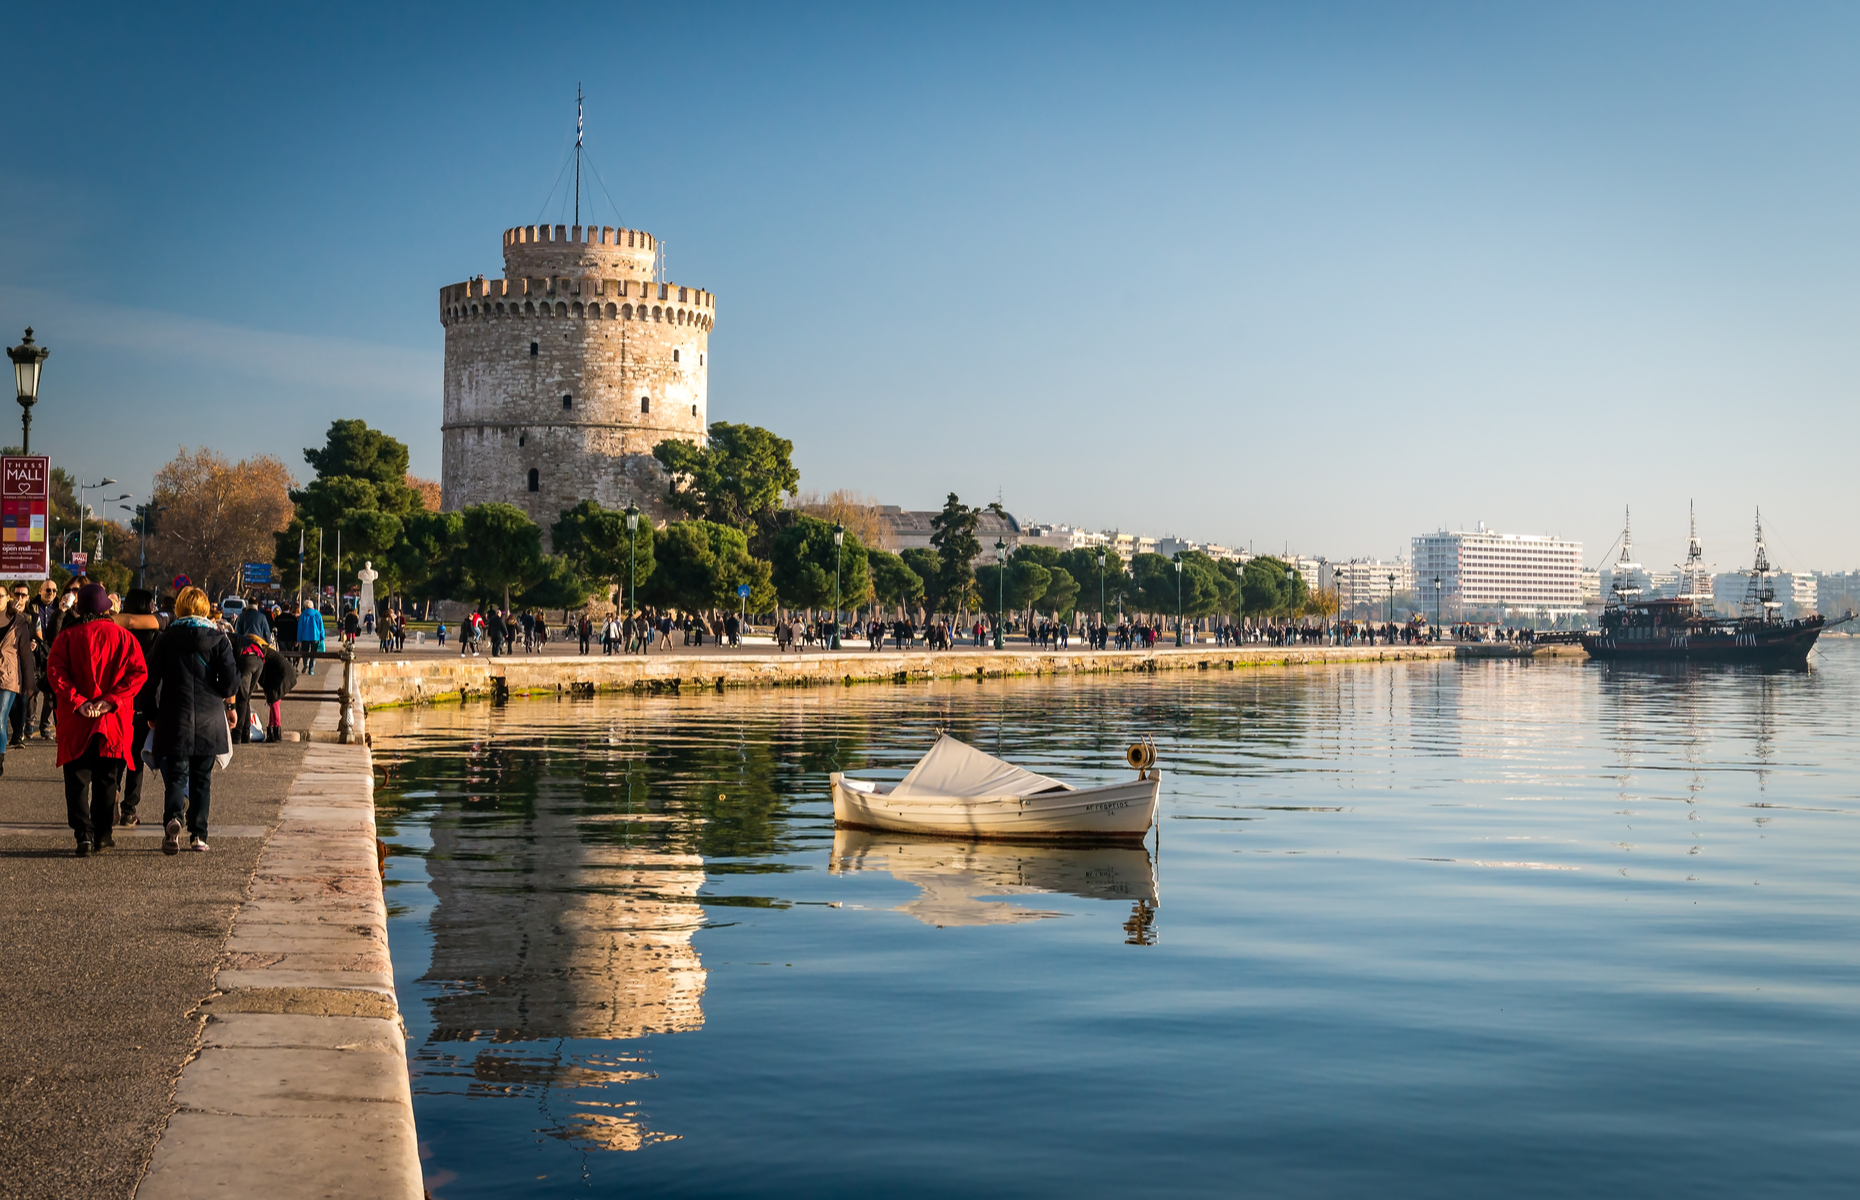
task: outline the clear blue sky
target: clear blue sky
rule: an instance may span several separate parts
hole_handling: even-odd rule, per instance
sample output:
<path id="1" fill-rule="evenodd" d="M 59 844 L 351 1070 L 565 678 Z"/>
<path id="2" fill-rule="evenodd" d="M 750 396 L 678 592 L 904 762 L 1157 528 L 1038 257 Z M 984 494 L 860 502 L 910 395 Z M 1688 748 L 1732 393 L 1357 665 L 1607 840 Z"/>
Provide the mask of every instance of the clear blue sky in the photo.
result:
<path id="1" fill-rule="evenodd" d="M 165 5 L 29 6 L 8 19 L 0 333 L 32 324 L 51 349 L 34 441 L 76 472 L 117 475 L 137 491 L 181 443 L 300 459 L 332 418 L 362 417 L 411 443 L 418 473 L 438 475 L 441 343 L 436 289 L 477 273 L 500 274 L 499 231 L 539 219 L 572 137 L 574 87 L 588 90 L 589 149 L 618 208 L 594 213 L 665 239 L 671 278 L 717 292 L 711 415 L 765 425 L 794 439 L 804 487 L 850 487 L 911 508 L 997 495 L 1023 516 L 1341 555 L 1405 553 L 1408 536 L 1448 523 L 1579 536 L 1597 560 L 1632 503 L 1641 558 L 1659 564 L 1682 554 L 1687 499 L 1697 498 L 1709 555 L 1725 569 L 1746 560 L 1752 507 L 1761 503 L 1786 566 L 1860 566 L 1856 481 L 1860 7 L 1699 5 L 868 6 L 516 6 L 237 6 L 177 15 Z"/>

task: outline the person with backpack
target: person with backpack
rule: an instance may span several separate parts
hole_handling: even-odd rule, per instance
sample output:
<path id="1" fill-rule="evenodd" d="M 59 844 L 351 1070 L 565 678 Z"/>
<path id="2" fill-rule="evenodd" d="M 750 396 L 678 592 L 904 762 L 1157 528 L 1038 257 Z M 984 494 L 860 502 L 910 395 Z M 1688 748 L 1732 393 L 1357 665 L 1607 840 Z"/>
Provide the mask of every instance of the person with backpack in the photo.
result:
<path id="1" fill-rule="evenodd" d="M 206 852 L 212 772 L 218 758 L 232 754 L 225 702 L 237 694 L 240 673 L 231 642 L 210 617 L 211 605 L 205 593 L 196 587 L 187 587 L 176 597 L 172 622 L 156 643 L 149 671 L 154 683 L 153 705 L 154 755 L 165 779 L 163 853 L 178 853 L 185 815 L 191 851 Z"/>

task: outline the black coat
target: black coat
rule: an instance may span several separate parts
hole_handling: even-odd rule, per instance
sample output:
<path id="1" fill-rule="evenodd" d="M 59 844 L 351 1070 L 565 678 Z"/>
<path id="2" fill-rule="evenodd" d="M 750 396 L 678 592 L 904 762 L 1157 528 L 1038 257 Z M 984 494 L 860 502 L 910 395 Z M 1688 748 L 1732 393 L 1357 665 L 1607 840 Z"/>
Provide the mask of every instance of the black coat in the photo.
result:
<path id="1" fill-rule="evenodd" d="M 175 622 L 157 639 L 149 668 L 153 688 L 155 748 L 157 755 L 218 755 L 232 748 L 224 701 L 236 694 L 240 673 L 229 639 L 219 629 Z"/>

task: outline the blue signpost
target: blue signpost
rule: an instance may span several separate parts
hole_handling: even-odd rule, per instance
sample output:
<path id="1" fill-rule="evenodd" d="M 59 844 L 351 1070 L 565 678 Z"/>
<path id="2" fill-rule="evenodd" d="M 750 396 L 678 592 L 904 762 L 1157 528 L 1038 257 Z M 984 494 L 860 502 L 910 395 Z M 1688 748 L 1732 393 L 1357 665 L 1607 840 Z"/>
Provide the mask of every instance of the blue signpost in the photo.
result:
<path id="1" fill-rule="evenodd" d="M 256 562 L 245 562 L 243 566 L 242 580 L 246 587 L 270 587 L 273 567 L 268 563 Z"/>

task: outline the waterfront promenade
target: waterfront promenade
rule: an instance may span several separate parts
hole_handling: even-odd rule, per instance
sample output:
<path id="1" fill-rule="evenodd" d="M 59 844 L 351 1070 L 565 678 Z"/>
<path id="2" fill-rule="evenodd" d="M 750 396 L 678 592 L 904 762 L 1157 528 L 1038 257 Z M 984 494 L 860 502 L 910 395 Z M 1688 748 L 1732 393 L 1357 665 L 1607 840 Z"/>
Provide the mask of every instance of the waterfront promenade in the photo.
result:
<path id="1" fill-rule="evenodd" d="M 631 655 L 580 654 L 573 642 L 502 656 L 460 656 L 455 647 L 409 645 L 401 652 L 383 652 L 372 644 L 358 644 L 360 694 L 367 707 L 454 701 L 545 693 L 752 687 L 812 687 L 947 679 L 1186 670 L 1232 670 L 1348 663 L 1519 656 L 1523 649 L 1505 644 L 1226 646 L 1165 644 L 1149 650 L 1045 650 L 1012 640 L 1004 650 L 964 645 L 945 652 L 915 649 L 873 651 L 864 643 L 844 643 L 844 649 L 779 652 L 771 645 L 682 647 Z M 1583 658 L 1578 646 L 1538 646 L 1534 658 Z"/>
<path id="2" fill-rule="evenodd" d="M 317 740 L 237 747 L 231 767 L 215 776 L 210 853 L 160 854 L 160 777 L 150 776 L 137 828 L 116 830 L 116 848 L 76 860 L 52 745 L 36 741 L 9 751 L 0 808 L 0 960 L 6 964 L 0 1066 L 0 1196 L 7 1200 L 95 1197 L 421 1195 L 402 1040 L 385 940 L 385 912 L 375 868 L 370 765 L 365 747 L 333 745 L 334 703 L 286 702 L 286 729 Z M 303 688 L 334 687 L 330 673 L 302 683 Z"/>

